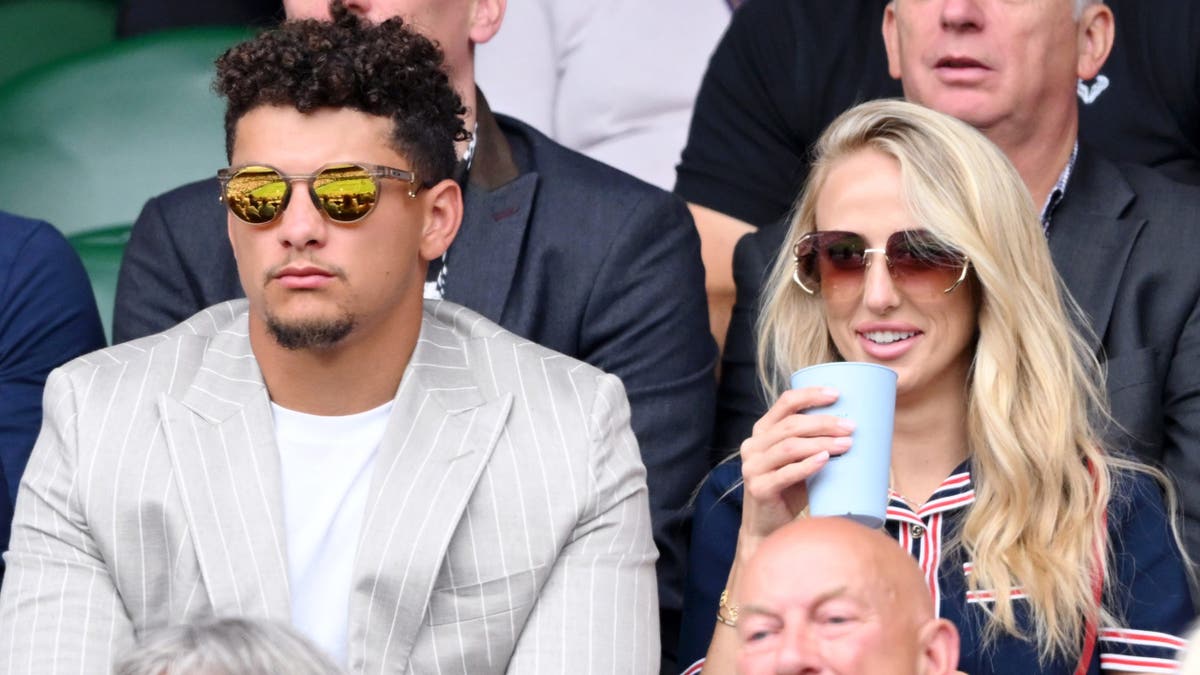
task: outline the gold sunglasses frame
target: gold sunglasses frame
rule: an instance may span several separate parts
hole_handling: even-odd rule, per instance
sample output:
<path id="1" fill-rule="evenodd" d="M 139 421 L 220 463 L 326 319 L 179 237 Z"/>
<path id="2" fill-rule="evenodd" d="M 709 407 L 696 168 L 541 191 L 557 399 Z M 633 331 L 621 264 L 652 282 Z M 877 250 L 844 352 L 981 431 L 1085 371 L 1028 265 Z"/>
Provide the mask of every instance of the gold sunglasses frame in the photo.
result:
<path id="1" fill-rule="evenodd" d="M 800 278 L 799 272 L 801 263 L 800 258 L 800 246 L 806 239 L 818 237 L 821 232 L 808 232 L 800 237 L 792 247 L 793 270 L 792 275 L 793 282 L 809 295 L 815 296 L 818 289 L 810 289 Z M 892 264 L 885 248 L 867 248 L 863 250 L 864 261 L 863 271 L 864 275 L 871 265 L 871 253 L 878 253 L 882 255 L 891 275 Z M 953 284 L 944 290 L 942 294 L 949 294 L 959 287 L 966 279 L 970 266 L 970 259 L 965 255 L 961 255 L 962 270 Z M 888 237 L 895 236 L 898 232 Z"/>

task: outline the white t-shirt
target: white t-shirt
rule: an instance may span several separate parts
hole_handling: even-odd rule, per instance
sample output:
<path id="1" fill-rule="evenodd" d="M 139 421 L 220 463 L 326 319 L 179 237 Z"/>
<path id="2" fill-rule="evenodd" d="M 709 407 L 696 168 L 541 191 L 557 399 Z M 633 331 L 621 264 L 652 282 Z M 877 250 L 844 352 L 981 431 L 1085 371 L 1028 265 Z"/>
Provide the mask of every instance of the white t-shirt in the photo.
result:
<path id="1" fill-rule="evenodd" d="M 393 404 L 391 400 L 383 406 L 355 415 L 332 417 L 310 415 L 289 410 L 272 403 L 280 459 L 292 621 L 294 626 L 341 664 L 346 665 L 349 600 L 355 556 L 375 457 Z"/>

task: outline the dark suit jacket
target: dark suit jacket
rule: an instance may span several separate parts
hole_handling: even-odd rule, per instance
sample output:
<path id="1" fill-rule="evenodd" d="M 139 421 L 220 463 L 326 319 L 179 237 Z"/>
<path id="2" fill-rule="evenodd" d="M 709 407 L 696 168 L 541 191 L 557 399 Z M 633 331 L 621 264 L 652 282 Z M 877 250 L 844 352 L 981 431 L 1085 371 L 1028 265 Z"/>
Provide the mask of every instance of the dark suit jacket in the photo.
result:
<path id="1" fill-rule="evenodd" d="M 1107 387 L 1115 420 L 1124 428 L 1110 431 L 1112 448 L 1136 452 L 1141 458 L 1166 469 L 1176 482 L 1184 511 L 1187 549 L 1194 559 L 1200 554 L 1200 436 L 1200 254 L 1200 189 L 1172 182 L 1149 168 L 1111 163 L 1082 145 L 1065 194 L 1052 216 L 1048 237 L 1052 257 L 1066 287 L 1086 314 L 1091 341 L 1107 371 Z M 767 227 L 740 240 L 735 252 L 735 279 L 738 285 L 738 298 L 726 343 L 714 444 L 732 449 L 749 435 L 751 426 L 767 408 L 755 376 L 754 324 L 757 318 L 757 300 L 763 277 L 783 242 L 784 226 Z"/>
<path id="2" fill-rule="evenodd" d="M 88 277 L 75 252 L 61 234 L 49 224 L 0 213 L 0 302 L 0 553 L 8 548 L 8 532 L 18 485 L 41 426 L 43 386 L 51 370 L 78 356 L 106 346 L 103 330 Z"/>
<path id="3" fill-rule="evenodd" d="M 200 3 L 180 2 L 163 2 L 159 0 L 124 0 L 120 5 L 117 21 L 117 37 L 124 38 L 164 30 L 198 26 L 262 26 L 273 25 L 284 17 L 281 0 L 206 0 Z"/>
<path id="4" fill-rule="evenodd" d="M 446 299 L 465 305 L 513 332 L 620 377 L 630 398 L 633 425 L 647 470 L 655 539 L 661 555 L 658 569 L 664 634 L 671 645 L 677 629 L 686 541 L 679 527 L 689 496 L 704 477 L 715 391 L 713 376 L 716 352 L 708 330 L 704 277 L 697 234 L 685 205 L 676 197 L 558 145 L 528 125 L 492 114 L 480 103 L 477 155 L 466 190 L 464 223 L 448 254 Z M 118 281 L 113 334 L 117 342 L 163 330 L 211 304 L 243 295 L 226 234 L 226 214 L 214 179 L 182 187 L 148 202 L 134 227 Z"/>

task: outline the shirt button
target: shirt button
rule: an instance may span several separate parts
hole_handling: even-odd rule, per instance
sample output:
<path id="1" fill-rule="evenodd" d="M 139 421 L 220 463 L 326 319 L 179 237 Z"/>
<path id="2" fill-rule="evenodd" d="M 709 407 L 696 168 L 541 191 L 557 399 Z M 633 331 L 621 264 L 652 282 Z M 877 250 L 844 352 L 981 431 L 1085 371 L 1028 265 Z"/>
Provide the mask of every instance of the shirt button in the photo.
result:
<path id="1" fill-rule="evenodd" d="M 925 530 L 922 526 L 918 525 L 912 525 L 910 532 L 912 537 L 917 539 L 921 538 L 925 534 Z"/>

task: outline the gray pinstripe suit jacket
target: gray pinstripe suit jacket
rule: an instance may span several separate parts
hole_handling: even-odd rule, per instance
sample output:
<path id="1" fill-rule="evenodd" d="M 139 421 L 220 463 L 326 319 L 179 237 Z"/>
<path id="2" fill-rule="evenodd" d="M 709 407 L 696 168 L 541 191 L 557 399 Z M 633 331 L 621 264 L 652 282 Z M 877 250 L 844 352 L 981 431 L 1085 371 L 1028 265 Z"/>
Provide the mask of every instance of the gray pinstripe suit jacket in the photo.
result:
<path id="1" fill-rule="evenodd" d="M 619 379 L 512 335 L 465 308 L 446 302 L 427 303 L 419 342 L 405 373 L 375 466 L 357 554 L 349 615 L 349 665 L 355 673 L 656 673 L 659 654 L 654 562 L 644 471 L 629 423 L 629 409 Z M 214 306 L 165 333 L 90 354 L 53 372 L 46 388 L 46 420 L 20 489 L 0 609 L 0 673 L 106 673 L 115 657 L 146 630 L 203 617 L 237 615 L 290 619 L 279 467 L 268 395 L 248 342 L 246 302 L 239 300 Z"/>

